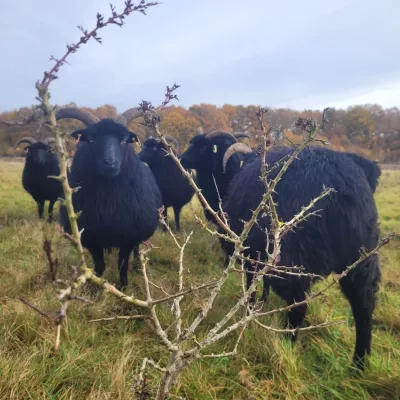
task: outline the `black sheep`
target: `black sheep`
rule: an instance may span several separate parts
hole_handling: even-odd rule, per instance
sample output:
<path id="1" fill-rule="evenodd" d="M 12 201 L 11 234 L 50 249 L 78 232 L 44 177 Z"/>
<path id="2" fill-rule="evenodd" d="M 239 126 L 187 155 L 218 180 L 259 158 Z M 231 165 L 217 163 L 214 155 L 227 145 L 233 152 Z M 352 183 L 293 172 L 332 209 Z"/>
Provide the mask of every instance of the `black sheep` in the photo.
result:
<path id="1" fill-rule="evenodd" d="M 282 239 L 281 248 L 281 266 L 303 266 L 306 272 L 327 276 L 331 273 L 340 273 L 359 258 L 359 251 L 361 247 L 371 250 L 378 244 L 377 212 L 371 188 L 364 170 L 346 154 L 322 148 L 312 148 L 304 150 L 290 166 L 277 185 L 274 199 L 280 220 L 288 221 L 313 199 L 320 195 L 324 186 L 333 188 L 336 192 L 327 196 L 317 203 L 317 209 L 322 209 L 320 217 L 312 216 Z M 363 368 L 365 355 L 370 353 L 371 344 L 372 316 L 376 301 L 376 294 L 381 276 L 378 257 L 373 256 L 363 262 L 340 281 L 343 292 L 351 304 L 356 326 L 356 343 L 353 361 L 357 367 Z M 230 186 L 222 208 L 229 216 L 231 228 L 237 233 L 242 232 L 243 221 L 249 221 L 252 212 L 258 205 L 265 190 L 264 185 L 260 180 L 261 160 L 257 159 L 243 167 Z M 304 300 L 312 282 L 308 278 L 283 275 L 284 279 L 270 279 L 270 284 L 276 293 L 290 304 Z M 259 217 L 258 224 L 253 227 L 245 243 L 249 248 L 245 253 L 256 259 L 259 253 L 265 259 L 266 236 L 265 232 L 270 226 L 270 219 L 264 215 Z M 287 317 L 287 325 L 293 328 L 300 327 L 306 315 L 307 305 L 292 308 Z M 267 162 L 269 166 L 274 165 L 284 157 L 290 155 L 293 149 L 280 149 L 267 153 Z M 228 243 L 221 243 L 227 254 L 232 254 L 232 245 Z M 269 175 L 268 179 L 273 179 L 279 170 L 279 167 Z M 248 273 L 248 288 L 251 283 L 253 275 Z"/>
<path id="2" fill-rule="evenodd" d="M 180 231 L 180 213 L 183 206 L 190 202 L 194 194 L 194 190 L 188 181 L 182 174 L 178 167 L 172 158 L 168 156 L 166 147 L 161 141 L 151 137 L 146 140 L 143 144 L 142 150 L 139 154 L 140 159 L 148 165 L 153 173 L 162 195 L 164 210 L 164 217 L 167 218 L 167 211 L 168 207 L 173 207 L 175 218 L 176 230 Z M 176 139 L 166 135 L 166 140 L 173 145 L 172 150 L 177 152 L 178 146 Z"/>
<path id="3" fill-rule="evenodd" d="M 66 118 L 77 118 L 88 126 L 71 134 L 79 142 L 73 160 L 69 178 L 71 187 L 80 188 L 73 194 L 73 204 L 76 211 L 81 213 L 78 220 L 79 229 L 83 229 L 81 240 L 83 245 L 89 250 L 93 258 L 96 274 L 102 276 L 105 269 L 103 250 L 113 247 L 119 248 L 119 257 L 118 264 L 121 286 L 126 287 L 128 283 L 128 261 L 132 250 L 152 236 L 158 224 L 158 209 L 162 207 L 161 194 L 151 171 L 138 157 L 133 148 L 132 143 L 137 140 L 136 135 L 128 130 L 126 126 L 129 121 L 141 115 L 140 109 L 130 109 L 115 121 L 111 119 L 99 120 L 95 117 L 75 109 L 62 109 L 57 114 L 57 119 Z M 65 231 L 71 230 L 65 207 L 61 207 L 60 218 Z"/>
<path id="4" fill-rule="evenodd" d="M 57 180 L 47 177 L 52 176 L 58 176 L 60 172 L 58 155 L 52 151 L 50 144 L 54 143 L 54 138 L 49 138 L 42 141 L 38 141 L 31 137 L 25 137 L 18 140 L 14 147 L 18 147 L 21 143 L 29 143 L 25 148 L 27 152 L 22 178 L 22 183 L 24 188 L 33 198 L 36 202 L 38 207 L 38 212 L 39 218 L 43 218 L 45 201 L 49 201 L 48 214 L 48 221 L 52 222 L 52 214 L 54 205 L 58 198 L 62 197 L 63 191 L 61 183 Z"/>
<path id="5" fill-rule="evenodd" d="M 249 138 L 248 134 L 244 133 L 236 133 L 232 134 L 224 131 L 216 131 L 205 134 L 195 135 L 191 140 L 188 148 L 180 157 L 181 163 L 184 168 L 196 170 L 196 178 L 198 187 L 202 190 L 202 193 L 213 210 L 218 212 L 219 208 L 220 200 L 224 198 L 232 179 L 240 169 L 244 156 L 240 154 L 231 158 L 224 172 L 222 168 L 223 158 L 226 150 L 240 138 Z M 214 219 L 209 212 L 205 209 L 205 215 L 208 221 L 215 223 Z"/>

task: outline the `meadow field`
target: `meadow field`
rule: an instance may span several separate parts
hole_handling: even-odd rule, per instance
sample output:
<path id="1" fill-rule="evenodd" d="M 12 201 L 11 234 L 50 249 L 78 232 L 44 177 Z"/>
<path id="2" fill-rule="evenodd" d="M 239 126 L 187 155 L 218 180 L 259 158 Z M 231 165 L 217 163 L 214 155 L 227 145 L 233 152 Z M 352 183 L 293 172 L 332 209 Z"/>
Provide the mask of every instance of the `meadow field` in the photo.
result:
<path id="1" fill-rule="evenodd" d="M 134 395 L 133 381 L 142 359 L 148 356 L 165 363 L 167 354 L 146 321 L 88 322 L 95 319 L 135 313 L 130 307 L 103 293 L 94 294 L 85 289 L 85 295 L 92 298 L 94 305 L 72 304 L 63 328 L 60 352 L 54 353 L 55 327 L 21 302 L 18 298 L 23 297 L 44 310 L 55 311 L 59 307 L 42 247 L 44 237 L 50 238 L 60 263 L 60 277 L 70 275 L 70 265 L 77 265 L 75 254 L 69 243 L 61 236 L 56 226 L 38 221 L 35 203 L 21 185 L 22 161 L 0 161 L 0 400 L 42 399 L 133 399 Z M 400 238 L 398 235 L 381 253 L 382 279 L 374 319 L 372 352 L 367 370 L 359 376 L 349 371 L 355 337 L 353 320 L 349 304 L 336 287 L 310 305 L 307 324 L 322 323 L 329 314 L 331 321 L 344 320 L 342 324 L 327 329 L 301 332 L 298 343 L 293 347 L 277 333 L 266 331 L 252 324 L 246 332 L 236 357 L 199 361 L 184 372 L 173 394 L 188 399 L 343 399 L 400 399 Z M 196 230 L 185 254 L 189 282 L 202 282 L 220 274 L 223 256 L 213 238 L 206 234 L 194 220 L 193 210 L 202 215 L 198 203 L 194 200 L 192 206 L 184 209 L 181 225 L 185 231 Z M 400 170 L 384 169 L 376 194 L 382 236 L 394 231 L 400 234 Z M 159 230 L 150 241 L 159 248 L 150 253 L 151 280 L 172 291 L 176 284 L 177 252 L 169 235 Z M 207 319 L 210 325 L 226 314 L 240 289 L 239 276 L 232 276 Z M 115 252 L 107 256 L 106 280 L 118 282 Z M 142 295 L 143 288 L 140 271 L 132 269 L 128 293 L 134 290 Z M 201 305 L 201 296 L 195 295 L 187 300 L 191 310 L 184 314 L 184 320 L 191 320 Z M 235 342 L 236 334 L 212 348 L 214 352 L 229 351 Z M 268 323 L 280 328 L 284 315 L 268 318 Z M 266 307 L 271 308 L 283 303 L 273 293 Z M 149 370 L 150 387 L 158 378 L 157 372 Z"/>

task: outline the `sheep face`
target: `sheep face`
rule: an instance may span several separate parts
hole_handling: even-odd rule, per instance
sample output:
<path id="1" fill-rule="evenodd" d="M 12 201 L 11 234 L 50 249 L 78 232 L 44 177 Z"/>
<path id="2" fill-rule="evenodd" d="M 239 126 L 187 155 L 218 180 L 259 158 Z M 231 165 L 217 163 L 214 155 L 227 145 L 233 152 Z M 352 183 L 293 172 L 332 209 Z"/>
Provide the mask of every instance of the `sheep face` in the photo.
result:
<path id="1" fill-rule="evenodd" d="M 207 137 L 208 133 L 203 135 L 197 135 L 191 139 L 188 149 L 180 156 L 182 166 L 187 169 L 194 169 L 198 171 L 216 171 L 220 170 L 222 173 L 222 160 L 225 152 L 232 144 L 236 143 L 236 139 L 230 135 L 224 134 L 212 137 Z"/>
<path id="2" fill-rule="evenodd" d="M 166 150 L 164 144 L 160 142 L 153 138 L 148 138 L 143 144 L 142 150 L 139 154 L 140 159 L 151 167 L 155 165 L 160 158 L 167 156 Z"/>
<path id="3" fill-rule="evenodd" d="M 82 130 L 76 131 L 71 135 L 79 142 L 79 146 L 85 146 L 88 159 L 88 165 L 96 174 L 105 178 L 112 178 L 118 176 L 120 173 L 122 165 L 126 156 L 129 151 L 133 152 L 133 148 L 130 144 L 138 140 L 136 134 L 132 133 L 124 126 L 110 119 L 105 119 Z"/>
<path id="4" fill-rule="evenodd" d="M 213 145 L 212 141 L 206 138 L 205 139 L 205 135 L 199 135 L 191 139 L 188 149 L 182 154 L 180 158 L 182 166 L 187 169 L 204 169 L 211 165 L 211 163 L 213 156 L 213 149 L 217 151 L 217 145 Z"/>
<path id="5" fill-rule="evenodd" d="M 38 167 L 43 167 L 48 161 L 50 157 L 54 157 L 52 148 L 48 145 L 41 142 L 37 142 L 32 144 L 25 147 L 26 152 L 27 150 L 26 162 L 31 165 L 34 165 Z"/>

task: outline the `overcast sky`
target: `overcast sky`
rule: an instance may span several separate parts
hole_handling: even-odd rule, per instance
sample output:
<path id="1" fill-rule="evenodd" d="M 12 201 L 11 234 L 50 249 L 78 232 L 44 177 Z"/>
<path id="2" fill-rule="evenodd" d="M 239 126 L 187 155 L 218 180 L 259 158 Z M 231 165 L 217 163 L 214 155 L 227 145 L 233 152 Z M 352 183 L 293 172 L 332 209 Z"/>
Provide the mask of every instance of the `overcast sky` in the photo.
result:
<path id="1" fill-rule="evenodd" d="M 71 66 L 65 65 L 59 73 L 59 80 L 51 84 L 52 103 L 63 104 L 73 101 L 81 105 L 96 107 L 107 103 L 115 105 L 120 112 L 145 99 L 157 104 L 162 100 L 165 87 L 176 82 L 182 86 L 178 93 L 180 104 L 186 107 L 201 103 L 245 105 L 252 104 L 274 107 L 309 108 L 322 108 L 327 106 L 346 107 L 353 104 L 379 103 L 386 107 L 400 106 L 400 0 L 285 0 L 279 1 L 257 0 L 163 0 L 163 4 L 148 10 L 147 16 L 136 13 L 129 16 L 125 27 L 110 26 L 99 32 L 104 44 L 90 42 L 69 58 Z M 66 43 L 76 42 L 81 34 L 75 26 L 94 27 L 96 11 L 109 15 L 109 0 L 71 0 L 65 1 L 43 0 L 8 0 L 1 3 L 0 44 L 0 112 L 36 103 L 34 84 L 51 65 L 49 55 L 60 57 L 64 52 Z M 121 9 L 124 0 L 114 0 L 117 9 Z"/>

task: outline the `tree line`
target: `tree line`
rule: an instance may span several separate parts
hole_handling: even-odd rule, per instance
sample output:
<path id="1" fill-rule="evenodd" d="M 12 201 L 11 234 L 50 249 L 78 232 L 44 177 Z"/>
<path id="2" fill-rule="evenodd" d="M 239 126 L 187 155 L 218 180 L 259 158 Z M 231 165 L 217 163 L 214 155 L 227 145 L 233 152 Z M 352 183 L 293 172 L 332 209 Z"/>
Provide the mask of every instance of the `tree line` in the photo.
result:
<path id="1" fill-rule="evenodd" d="M 320 138 L 330 143 L 330 147 L 337 150 L 354 152 L 383 163 L 400 163 L 400 110 L 396 107 L 386 109 L 377 104 L 368 104 L 360 106 L 352 106 L 345 109 L 337 109 L 333 108 L 328 111 L 329 123 L 328 128 Z M 199 104 L 186 108 L 179 106 L 170 106 L 161 113 L 162 119 L 161 127 L 165 133 L 174 137 L 181 143 L 181 148 L 185 147 L 196 133 L 214 130 L 239 131 L 245 131 L 251 134 L 253 144 L 257 143 L 257 119 L 255 114 L 258 109 L 256 105 L 242 106 L 237 106 L 226 104 L 220 107 L 210 104 Z M 322 116 L 322 110 L 308 110 L 300 111 L 284 108 L 268 110 L 268 122 L 272 128 L 271 135 L 279 144 L 299 143 L 302 139 L 302 133 L 294 129 L 294 124 L 298 118 L 308 118 L 316 120 L 320 120 Z M 23 155 L 23 150 L 15 151 L 12 146 L 20 137 L 31 136 L 39 139 L 50 135 L 45 128 L 33 123 L 25 126 L 9 126 L 5 124 L 0 124 L 0 156 Z M 32 113 L 30 108 L 24 107 L 17 110 L 0 113 L 0 121 L 20 120 Z M 117 111 L 114 106 L 106 104 L 95 109 L 81 107 L 90 111 L 100 118 L 117 117 Z M 80 122 L 72 120 L 60 122 L 62 129 L 66 132 L 70 132 L 79 128 Z M 144 126 L 138 123 L 134 123 L 129 127 L 143 138 L 151 135 Z M 73 144 L 71 140 L 69 149 L 73 151 Z M 67 106 L 77 106 L 74 102 Z"/>

